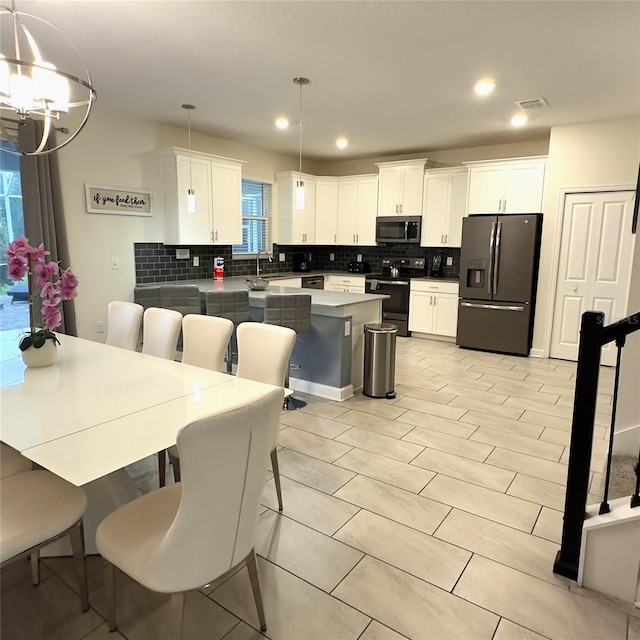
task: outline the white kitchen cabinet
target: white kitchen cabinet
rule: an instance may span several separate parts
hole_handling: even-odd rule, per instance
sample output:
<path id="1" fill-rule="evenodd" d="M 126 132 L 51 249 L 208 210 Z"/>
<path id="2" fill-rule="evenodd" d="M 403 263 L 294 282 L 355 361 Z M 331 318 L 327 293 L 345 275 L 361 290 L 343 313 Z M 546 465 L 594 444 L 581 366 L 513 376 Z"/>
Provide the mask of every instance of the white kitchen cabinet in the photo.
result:
<path id="1" fill-rule="evenodd" d="M 452 282 L 411 280 L 409 316 L 409 331 L 451 337 L 455 337 L 457 329 L 458 303 L 458 282 Z"/>
<path id="2" fill-rule="evenodd" d="M 338 191 L 338 225 L 337 244 L 344 245 L 369 246 L 375 246 L 375 220 L 377 213 L 378 179 L 374 174 L 365 176 L 353 176 L 340 179 Z"/>
<path id="3" fill-rule="evenodd" d="M 278 188 L 278 244 L 315 244 L 316 208 L 316 180 L 314 176 L 292 172 L 275 174 Z M 299 177 L 304 183 L 305 190 L 304 209 L 296 209 L 296 188 Z"/>
<path id="4" fill-rule="evenodd" d="M 425 175 L 424 200 L 422 219 L 422 225 L 421 246 L 430 247 L 461 247 L 462 219 L 466 213 L 467 183 L 468 171 L 466 167 L 460 168 L 426 170 Z"/>
<path id="5" fill-rule="evenodd" d="M 340 184 L 338 179 L 322 178 L 317 178 L 315 182 L 316 202 L 315 225 L 315 244 L 322 245 L 332 245 L 337 244 L 338 238 L 339 202 L 339 188 Z"/>
<path id="6" fill-rule="evenodd" d="M 351 293 L 365 293 L 365 276 L 353 276 L 331 275 L 325 275 L 325 290 L 336 291 Z"/>
<path id="7" fill-rule="evenodd" d="M 542 211 L 542 201 L 546 160 L 546 156 L 529 157 L 510 160 L 499 160 L 487 162 L 469 162 L 464 164 L 469 167 L 467 210 L 469 214 L 492 213 L 533 213 Z"/>
<path id="8" fill-rule="evenodd" d="M 164 217 L 164 243 L 174 245 L 209 245 L 213 244 L 228 245 L 242 243 L 242 187 L 241 183 L 242 161 L 175 148 L 171 148 L 152 155 L 148 160 L 152 172 L 157 172 L 159 163 L 161 201 Z M 187 213 L 187 194 L 192 186 L 196 197 L 196 213 Z"/>
<path id="9" fill-rule="evenodd" d="M 418 216 L 422 214 L 422 208 L 424 173 L 425 166 L 427 159 L 410 160 L 381 163 L 376 163 L 379 168 L 378 216 L 385 216 L 400 215 L 407 216 Z"/>
<path id="10" fill-rule="evenodd" d="M 370 176 L 363 176 L 358 179 L 358 191 L 356 244 L 362 246 L 376 246 L 376 223 L 378 196 L 378 176 L 372 175 Z"/>
<path id="11" fill-rule="evenodd" d="M 357 216 L 358 202 L 358 184 L 356 180 L 341 180 L 338 186 L 338 210 L 337 233 L 337 240 L 336 244 L 343 245 L 357 245 L 358 218 Z"/>

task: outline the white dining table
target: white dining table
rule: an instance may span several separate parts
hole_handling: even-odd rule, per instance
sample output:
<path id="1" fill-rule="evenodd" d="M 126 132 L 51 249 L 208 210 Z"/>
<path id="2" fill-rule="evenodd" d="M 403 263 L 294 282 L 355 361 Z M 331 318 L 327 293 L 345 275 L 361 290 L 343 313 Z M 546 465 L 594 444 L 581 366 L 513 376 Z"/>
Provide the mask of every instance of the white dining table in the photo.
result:
<path id="1" fill-rule="evenodd" d="M 256 401 L 273 390 L 272 386 L 205 369 L 57 333 L 60 343 L 55 364 L 44 368 L 26 369 L 18 349 L 19 333 L 15 331 L 0 332 L 0 440 L 21 452 L 27 458 L 77 486 L 84 486 L 89 493 L 90 505 L 85 521 L 87 552 L 93 553 L 93 531 L 101 519 L 116 507 L 136 497 L 137 489 L 124 470 L 127 466 L 174 444 L 179 430 L 194 420 Z"/>

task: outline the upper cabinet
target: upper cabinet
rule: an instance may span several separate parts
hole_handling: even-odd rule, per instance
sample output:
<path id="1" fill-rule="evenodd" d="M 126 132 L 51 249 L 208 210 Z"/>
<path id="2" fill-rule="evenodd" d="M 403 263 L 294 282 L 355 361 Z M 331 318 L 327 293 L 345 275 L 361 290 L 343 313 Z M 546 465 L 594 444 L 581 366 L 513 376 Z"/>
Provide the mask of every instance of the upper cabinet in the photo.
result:
<path id="1" fill-rule="evenodd" d="M 424 171 L 427 159 L 421 159 L 381 163 L 377 163 L 379 172 L 378 216 L 384 216 L 400 215 L 409 216 L 422 215 Z"/>
<path id="2" fill-rule="evenodd" d="M 341 178 L 339 183 L 338 200 L 338 223 L 337 244 L 344 245 L 375 246 L 375 220 L 377 212 L 378 178 L 374 175 L 365 175 Z"/>
<path id="3" fill-rule="evenodd" d="M 337 178 L 316 178 L 316 184 L 315 243 L 319 245 L 329 245 L 336 244 L 338 235 L 339 195 L 339 183 Z"/>
<path id="4" fill-rule="evenodd" d="M 145 160 L 151 183 L 156 184 L 160 193 L 164 218 L 164 240 L 165 244 L 184 245 L 238 244 L 242 242 L 242 211 L 241 207 L 242 187 L 241 183 L 242 161 L 176 148 L 172 148 L 151 154 Z M 196 194 L 196 209 L 194 213 L 188 213 L 187 197 L 190 187 Z"/>
<path id="5" fill-rule="evenodd" d="M 533 213 L 542 211 L 542 201 L 546 160 L 546 156 L 482 162 L 468 162 L 464 164 L 469 167 L 468 194 L 468 213 Z"/>
<path id="6" fill-rule="evenodd" d="M 459 168 L 426 170 L 425 175 L 424 198 L 421 246 L 430 247 L 461 247 L 462 219 L 466 213 L 467 183 L 468 171 L 465 166 Z"/>
<path id="7" fill-rule="evenodd" d="M 296 172 L 285 172 L 276 174 L 276 178 L 278 189 L 278 205 L 279 219 L 278 240 L 279 244 L 315 244 L 316 240 L 316 177 Z M 303 181 L 305 193 L 303 206 L 299 209 L 296 200 L 296 189 L 299 178 Z"/>
<path id="8" fill-rule="evenodd" d="M 278 243 L 285 244 L 347 245 L 375 246 L 375 220 L 377 211 L 378 179 L 377 175 L 362 175 L 338 177 L 302 176 L 305 186 L 305 205 L 303 210 L 296 209 L 295 190 L 298 177 L 298 172 L 276 173 L 278 192 Z"/>

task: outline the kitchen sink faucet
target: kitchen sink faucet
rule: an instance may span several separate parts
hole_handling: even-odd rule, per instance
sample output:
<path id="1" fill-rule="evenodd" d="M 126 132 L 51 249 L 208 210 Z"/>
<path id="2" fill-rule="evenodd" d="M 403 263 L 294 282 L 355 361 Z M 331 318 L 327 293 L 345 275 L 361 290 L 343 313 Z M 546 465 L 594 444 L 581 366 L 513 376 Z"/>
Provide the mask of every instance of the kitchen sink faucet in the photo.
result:
<path id="1" fill-rule="evenodd" d="M 257 265 L 256 276 L 259 277 L 260 275 L 260 262 L 259 262 L 261 254 L 265 254 L 270 262 L 272 262 L 272 255 L 268 252 L 264 250 L 258 252 L 257 257 Z"/>

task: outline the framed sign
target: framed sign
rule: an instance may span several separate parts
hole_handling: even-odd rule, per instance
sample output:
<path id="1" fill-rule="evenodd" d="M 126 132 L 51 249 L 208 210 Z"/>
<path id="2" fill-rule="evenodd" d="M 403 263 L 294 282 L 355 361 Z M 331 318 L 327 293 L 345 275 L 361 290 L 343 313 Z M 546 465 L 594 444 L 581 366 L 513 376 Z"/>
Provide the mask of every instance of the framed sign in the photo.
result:
<path id="1" fill-rule="evenodd" d="M 85 184 L 87 213 L 141 216 L 151 217 L 153 215 L 151 197 L 151 191 L 142 189 L 133 189 Z"/>

